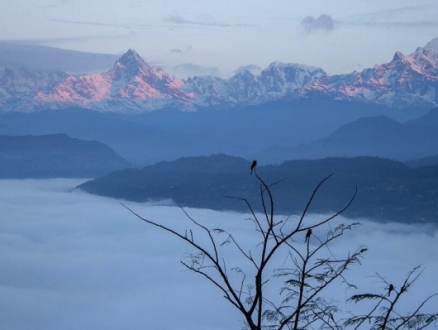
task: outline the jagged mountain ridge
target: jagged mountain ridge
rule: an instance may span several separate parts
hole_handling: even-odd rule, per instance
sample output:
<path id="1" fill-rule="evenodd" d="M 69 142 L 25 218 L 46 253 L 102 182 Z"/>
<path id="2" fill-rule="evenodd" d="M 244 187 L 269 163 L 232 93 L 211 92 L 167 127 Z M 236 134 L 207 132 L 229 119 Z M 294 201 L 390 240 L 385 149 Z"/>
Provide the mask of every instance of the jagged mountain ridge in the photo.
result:
<path id="1" fill-rule="evenodd" d="M 271 101 L 315 97 L 327 97 L 340 100 L 350 100 L 399 108 L 411 106 L 438 106 L 438 39 L 433 39 L 425 48 L 420 47 L 412 54 L 407 56 L 397 51 L 391 62 L 348 74 L 330 76 L 322 69 L 310 66 L 277 62 L 272 63 L 258 75 L 242 70 L 228 80 L 213 76 L 197 76 L 184 80 L 180 80 L 160 69 L 151 67 L 133 49 L 126 52 L 114 65 L 112 69 L 104 73 L 81 75 L 71 75 L 61 72 L 38 72 L 21 69 L 0 69 L 0 103 L 1 111 L 32 111 L 42 109 L 59 109 L 74 106 L 78 106 L 95 110 L 125 113 L 137 113 L 166 108 L 172 108 L 185 111 L 192 111 L 205 108 L 228 108 L 261 104 Z"/>
<path id="2" fill-rule="evenodd" d="M 408 105 L 438 105 L 438 47 L 433 48 L 426 47 L 423 48 L 419 47 L 414 53 L 408 56 L 404 55 L 400 52 L 396 52 L 391 62 L 366 69 L 361 72 L 355 72 L 345 75 L 324 76 L 320 79 L 306 86 L 302 89 L 297 91 L 297 95 L 311 95 L 319 92 L 339 99 L 351 99 L 357 101 L 377 103 L 390 106 L 401 107 Z"/>
<path id="3" fill-rule="evenodd" d="M 22 106 L 33 99 L 38 92 L 43 93 L 50 91 L 67 79 L 68 75 L 62 72 L 47 71 L 32 71 L 20 68 L 21 69 L 0 68 L 0 106 L 3 111 L 7 110 L 28 111 L 35 109 L 30 103 L 26 108 Z"/>
<path id="4" fill-rule="evenodd" d="M 39 92 L 33 100 L 42 107 L 49 105 L 50 108 L 59 108 L 69 106 L 81 106 L 104 111 L 110 108 L 114 111 L 138 111 L 145 108 L 152 110 L 159 108 L 175 100 L 189 102 L 193 99 L 193 95 L 182 90 L 183 82 L 160 69 L 154 68 L 147 64 L 135 51 L 130 49 L 116 62 L 111 70 L 107 72 L 80 76 L 69 75 L 63 83 L 57 86 L 49 93 Z"/>
<path id="5" fill-rule="evenodd" d="M 222 79 L 217 77 L 205 76 L 190 78 L 186 81 L 185 88 L 193 92 L 196 97 L 196 104 L 203 106 L 211 106 L 223 104 L 242 105 L 257 104 L 273 100 L 281 97 L 296 89 L 299 89 L 313 82 L 323 76 L 328 75 L 321 69 L 316 67 L 296 64 L 286 64 L 278 61 L 272 63 L 257 76 L 246 70 L 241 71 L 229 79 Z"/>

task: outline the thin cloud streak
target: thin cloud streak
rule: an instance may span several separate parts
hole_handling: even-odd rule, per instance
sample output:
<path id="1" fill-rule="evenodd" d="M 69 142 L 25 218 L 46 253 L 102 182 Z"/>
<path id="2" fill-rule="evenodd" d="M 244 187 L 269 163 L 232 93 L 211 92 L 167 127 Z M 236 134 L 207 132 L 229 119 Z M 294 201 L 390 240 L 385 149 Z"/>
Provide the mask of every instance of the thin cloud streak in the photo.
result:
<path id="1" fill-rule="evenodd" d="M 412 14 L 413 11 L 429 11 L 429 10 L 438 8 L 438 6 L 436 5 L 420 5 L 416 6 L 405 6 L 397 8 L 393 8 L 384 10 L 379 10 L 366 13 L 358 14 L 342 18 L 345 19 L 362 19 L 367 18 L 388 17 L 395 15 L 393 14 L 398 14 L 403 13 Z"/>
<path id="2" fill-rule="evenodd" d="M 46 20 L 50 22 L 61 23 L 65 23 L 79 25 L 83 25 L 100 26 L 111 27 L 130 28 L 126 25 L 122 24 L 112 24 L 95 22 L 85 21 L 74 21 L 70 20 L 52 19 L 48 19 Z"/>
<path id="3" fill-rule="evenodd" d="M 183 25 L 192 25 L 208 27 L 222 27 L 226 28 L 233 27 L 248 27 L 251 25 L 241 24 L 237 24 L 221 23 L 211 22 L 196 20 L 190 20 L 178 15 L 171 15 L 173 16 L 166 17 L 165 16 L 164 21 Z"/>
<path id="4" fill-rule="evenodd" d="M 74 37 L 67 37 L 45 38 L 26 39 L 4 40 L 0 40 L 0 42 L 21 44 L 38 45 L 56 45 L 71 42 L 77 42 L 98 40 L 109 39 L 118 39 L 130 37 L 133 35 L 126 33 L 124 34 L 112 34 L 90 35 Z"/>
<path id="5" fill-rule="evenodd" d="M 387 28 L 387 27 L 416 28 L 421 28 L 434 27 L 438 26 L 438 20 L 412 19 L 415 12 L 420 14 L 424 12 L 432 12 L 438 10 L 438 5 L 420 5 L 418 6 L 406 6 L 402 7 L 376 11 L 367 13 L 344 17 L 337 20 L 340 25 L 350 25 L 366 27 Z M 408 15 L 409 19 L 405 16 Z"/>
<path id="6" fill-rule="evenodd" d="M 58 179 L 54 180 L 0 180 L 0 207 L 2 211 L 0 222 L 0 261 L 2 268 L 0 275 L 0 317 L 4 328 L 45 330 L 66 329 L 144 329 L 145 325 L 156 330 L 175 328 L 186 330 L 199 330 L 207 328 L 215 330 L 237 328 L 241 326 L 241 318 L 235 309 L 224 300 L 220 292 L 198 276 L 186 271 L 178 261 L 191 251 L 189 247 L 134 217 L 115 200 L 91 195 L 70 189 L 86 180 Z M 364 220 L 359 228 L 343 236 L 340 242 L 330 247 L 333 253 L 343 255 L 363 244 L 370 248 L 362 267 L 355 268 L 347 274 L 348 279 L 360 285 L 359 290 L 383 290 L 383 285 L 367 277 L 378 272 L 392 281 L 400 281 L 408 271 L 418 264 L 423 264 L 427 269 L 412 291 L 410 301 L 401 302 L 408 308 L 411 303 L 430 294 L 429 283 L 435 283 L 438 269 L 435 252 L 438 241 L 437 229 L 431 226 L 414 226 L 390 223 L 380 224 Z M 209 227 L 225 227 L 247 246 L 253 248 L 257 242 L 252 224 L 244 214 L 195 209 L 186 209 L 191 216 Z M 132 203 L 126 204 L 141 215 L 183 231 L 191 225 L 178 207 Z M 232 247 L 224 247 L 222 251 L 229 260 L 229 269 L 242 262 Z M 341 301 L 353 291 L 344 292 L 337 286 L 326 293 Z M 208 238 L 202 238 L 198 232 L 194 232 L 196 239 L 207 243 Z M 322 215 L 311 215 L 307 221 L 318 221 Z M 314 230 L 314 235 L 324 235 L 323 231 Z M 348 305 L 350 311 L 356 307 Z M 286 260 L 281 256 L 279 262 Z"/>
<path id="7" fill-rule="evenodd" d="M 145 23 L 140 24 L 136 23 L 116 24 L 112 24 L 96 22 L 88 21 L 75 21 L 71 20 L 51 19 L 47 19 L 48 22 L 62 23 L 80 25 L 96 26 L 109 27 L 114 27 L 128 29 L 130 30 L 134 28 L 167 28 L 171 27 L 171 25 L 149 24 L 143 24 Z"/>
<path id="8" fill-rule="evenodd" d="M 360 26 L 364 27 L 379 28 L 421 28 L 438 27 L 438 21 L 415 21 L 393 22 L 348 22 L 338 21 L 339 25 Z"/>

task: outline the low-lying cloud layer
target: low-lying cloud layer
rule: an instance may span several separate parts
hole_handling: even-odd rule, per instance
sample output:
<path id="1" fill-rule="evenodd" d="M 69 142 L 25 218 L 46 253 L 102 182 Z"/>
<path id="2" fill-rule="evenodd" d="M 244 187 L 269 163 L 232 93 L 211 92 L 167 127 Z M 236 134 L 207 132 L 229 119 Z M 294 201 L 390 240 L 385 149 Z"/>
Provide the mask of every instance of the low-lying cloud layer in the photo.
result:
<path id="1" fill-rule="evenodd" d="M 2 213 L 0 220 L 0 296 L 0 318 L 4 329 L 84 329 L 164 329 L 241 329 L 241 317 L 222 297 L 221 293 L 202 278 L 185 270 L 178 261 L 191 251 L 189 247 L 172 239 L 169 235 L 149 226 L 132 215 L 115 200 L 88 195 L 79 191 L 69 192 L 82 180 L 0 180 L 0 206 Z M 428 285 L 436 283 L 438 264 L 435 253 L 438 240 L 436 228 L 395 224 L 379 224 L 365 221 L 359 228 L 343 237 L 341 241 L 332 247 L 333 253 L 348 253 L 362 244 L 370 248 L 362 265 L 349 273 L 348 278 L 359 285 L 359 290 L 384 290 L 384 285 L 371 276 L 377 272 L 395 284 L 403 280 L 406 273 L 418 264 L 422 264 L 426 270 L 404 303 L 406 308 L 438 289 Z M 190 215 L 208 226 L 226 228 L 250 246 L 256 241 L 254 229 L 243 214 L 188 209 Z M 181 210 L 175 207 L 128 203 L 131 208 L 145 217 L 169 224 L 182 231 L 190 225 Z M 337 286 L 333 292 L 339 301 L 356 292 L 339 290 Z M 224 252 L 231 257 L 230 268 L 238 261 L 238 254 L 227 247 Z M 320 216 L 311 216 L 308 221 L 315 221 Z"/>

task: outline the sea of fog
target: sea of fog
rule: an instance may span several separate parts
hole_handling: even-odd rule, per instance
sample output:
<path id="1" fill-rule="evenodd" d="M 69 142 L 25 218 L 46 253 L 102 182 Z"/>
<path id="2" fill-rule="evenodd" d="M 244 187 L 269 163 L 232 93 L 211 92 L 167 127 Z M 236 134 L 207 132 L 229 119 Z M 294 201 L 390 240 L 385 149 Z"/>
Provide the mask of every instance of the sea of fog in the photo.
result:
<path id="1" fill-rule="evenodd" d="M 0 317 L 2 329 L 69 330 L 105 329 L 204 330 L 238 330 L 242 328 L 242 318 L 234 308 L 226 302 L 221 293 L 203 278 L 186 270 L 180 263 L 192 250 L 182 242 L 174 240 L 170 235 L 150 226 L 133 215 L 116 200 L 94 196 L 71 189 L 85 180 L 71 179 L 49 180 L 0 180 Z M 381 224 L 361 219 L 362 225 L 342 237 L 331 249 L 334 254 L 344 255 L 362 245 L 369 248 L 360 266 L 347 273 L 347 279 L 359 286 L 358 291 L 346 290 L 340 283 L 327 292 L 331 299 L 342 301 L 350 295 L 370 290 L 381 293 L 386 286 L 374 276 L 377 272 L 395 286 L 402 281 L 409 270 L 420 264 L 426 269 L 402 304 L 402 308 L 410 309 L 424 297 L 438 291 L 438 259 L 436 255 L 438 244 L 438 230 L 431 226 L 406 225 L 391 223 Z M 208 227 L 222 227 L 233 233 L 248 249 L 257 244 L 256 233 L 246 214 L 195 209 L 186 209 L 190 216 Z M 170 225 L 182 232 L 191 226 L 189 221 L 179 207 L 125 202 L 131 209 L 147 218 Z M 223 248 L 228 270 L 240 264 L 241 257 L 230 245 Z M 276 260 L 279 268 L 287 263 L 287 256 L 281 256 Z M 309 215 L 307 222 L 322 219 L 322 215 Z M 438 304 L 436 299 L 427 307 L 435 309 Z M 195 232 L 195 239 L 206 242 L 199 233 Z M 296 244 L 303 244 L 304 236 L 297 238 Z M 335 223 L 352 221 L 340 217 Z M 353 310 L 358 307 L 348 304 L 346 308 Z M 292 215 L 291 224 L 297 218 Z M 318 230 L 315 235 L 323 235 Z"/>

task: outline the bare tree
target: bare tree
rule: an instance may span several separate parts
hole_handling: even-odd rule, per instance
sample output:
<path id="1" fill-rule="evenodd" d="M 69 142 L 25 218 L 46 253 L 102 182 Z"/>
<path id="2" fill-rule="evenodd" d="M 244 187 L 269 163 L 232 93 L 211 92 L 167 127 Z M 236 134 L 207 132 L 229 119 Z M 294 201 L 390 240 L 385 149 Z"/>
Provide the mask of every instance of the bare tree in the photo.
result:
<path id="1" fill-rule="evenodd" d="M 263 213 L 256 213 L 246 198 L 231 196 L 224 197 L 234 199 L 246 204 L 259 241 L 258 245 L 249 247 L 222 228 L 210 228 L 190 216 L 185 210 L 181 208 L 192 225 L 191 229 L 181 232 L 137 214 L 133 210 L 121 204 L 141 220 L 168 233 L 190 245 L 195 250 L 185 259 L 181 260 L 182 265 L 191 271 L 204 277 L 220 291 L 226 300 L 240 312 L 248 328 L 252 330 L 272 329 L 281 330 L 285 328 L 289 330 L 306 329 L 341 329 L 352 328 L 357 329 L 367 323 L 371 324 L 373 329 L 423 328 L 437 319 L 437 314 L 421 314 L 420 309 L 432 297 L 428 298 L 407 317 L 396 314 L 394 307 L 401 296 L 418 277 L 410 279 L 417 269 L 410 273 L 399 291 L 393 287 L 384 295 L 365 294 L 352 296 L 350 300 L 356 302 L 372 299 L 378 301 L 370 312 L 361 316 L 352 315 L 346 319 L 342 317 L 337 302 L 323 296 L 326 289 L 336 284 L 345 285 L 348 289 L 356 287 L 345 278 L 344 274 L 352 265 L 361 263 L 361 259 L 368 248 L 360 246 L 353 252 L 339 257 L 331 251 L 330 245 L 345 233 L 357 227 L 358 223 L 340 224 L 333 228 L 332 221 L 349 208 L 356 196 L 357 188 L 350 199 L 342 209 L 315 223 L 309 222 L 306 216 L 317 192 L 332 175 L 321 180 L 312 193 L 300 217 L 288 217 L 277 220 L 271 187 L 282 180 L 269 185 L 254 171 L 254 175 L 260 186 L 259 192 Z M 230 266 L 231 260 L 227 260 L 223 255 L 223 248 L 228 245 L 234 247 L 242 257 L 239 264 Z M 208 244 L 201 243 L 198 235 L 203 234 L 207 238 Z M 390 304 L 385 309 L 381 309 L 383 302 Z M 285 261 L 278 267 L 280 257 Z"/>

